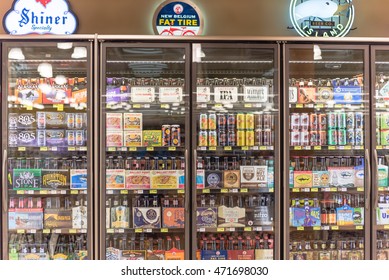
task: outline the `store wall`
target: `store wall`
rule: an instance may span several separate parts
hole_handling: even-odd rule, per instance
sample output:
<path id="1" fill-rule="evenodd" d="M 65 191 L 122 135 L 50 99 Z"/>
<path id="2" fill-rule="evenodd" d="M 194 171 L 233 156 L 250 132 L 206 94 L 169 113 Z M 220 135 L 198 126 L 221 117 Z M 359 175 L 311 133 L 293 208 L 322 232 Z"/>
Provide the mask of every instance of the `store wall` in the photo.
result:
<path id="1" fill-rule="evenodd" d="M 205 24 L 204 35 L 215 36 L 297 36 L 297 32 L 287 27 L 293 25 L 289 19 L 289 8 L 290 0 L 192 0 L 202 11 Z M 154 11 L 164 0 L 69 0 L 72 9 L 79 19 L 79 27 L 77 34 L 92 34 L 96 33 L 103 34 L 147 35 L 153 35 L 152 22 Z M 384 37 L 389 36 L 389 24 L 386 6 L 386 0 L 354 0 L 355 14 L 354 29 L 349 33 L 348 37 Z M 0 6 L 0 16 L 2 17 L 12 7 L 13 0 L 2 0 Z M 0 34 L 5 34 L 4 28 L 0 29 Z"/>

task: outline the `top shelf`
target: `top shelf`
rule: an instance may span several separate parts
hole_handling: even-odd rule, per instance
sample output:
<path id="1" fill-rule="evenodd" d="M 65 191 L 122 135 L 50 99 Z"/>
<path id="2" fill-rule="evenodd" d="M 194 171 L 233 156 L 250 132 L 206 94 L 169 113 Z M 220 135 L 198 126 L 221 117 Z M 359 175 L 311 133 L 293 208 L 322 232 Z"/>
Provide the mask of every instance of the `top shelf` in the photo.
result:
<path id="1" fill-rule="evenodd" d="M 140 64 L 159 64 L 157 63 L 164 64 L 168 64 L 168 63 L 172 64 L 176 64 L 180 63 L 181 64 L 185 63 L 185 60 L 176 60 L 156 61 L 152 60 L 144 61 L 124 60 L 107 60 L 106 63 L 118 64 L 123 63 Z"/>

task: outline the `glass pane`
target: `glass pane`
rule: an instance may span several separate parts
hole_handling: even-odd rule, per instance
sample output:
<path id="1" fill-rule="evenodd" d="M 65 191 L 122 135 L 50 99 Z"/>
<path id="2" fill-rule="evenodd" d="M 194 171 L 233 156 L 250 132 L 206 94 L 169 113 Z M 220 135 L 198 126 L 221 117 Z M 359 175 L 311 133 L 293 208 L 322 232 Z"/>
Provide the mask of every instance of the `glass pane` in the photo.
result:
<path id="1" fill-rule="evenodd" d="M 188 258 L 187 243 L 185 230 L 188 230 L 185 210 L 187 185 L 186 180 L 187 148 L 189 144 L 187 134 L 188 94 L 185 89 L 185 48 L 143 47 L 121 45 L 116 47 L 106 47 L 106 54 L 103 105 L 104 140 L 105 206 L 105 253 L 106 259 L 123 259 L 128 260 L 141 259 L 158 260 L 183 259 Z"/>
<path id="2" fill-rule="evenodd" d="M 275 250 L 275 227 L 279 221 L 275 221 L 276 202 L 275 189 L 277 192 L 274 175 L 280 170 L 275 170 L 276 150 L 276 130 L 278 126 L 278 92 L 274 85 L 278 85 L 275 52 L 275 47 L 232 46 L 209 46 L 204 44 L 195 46 L 194 53 L 197 57 L 195 66 L 196 82 L 194 112 L 194 131 L 198 139 L 193 139 L 196 150 L 196 216 L 194 220 L 196 232 L 197 259 L 207 260 L 212 259 L 273 259 Z"/>
<path id="3" fill-rule="evenodd" d="M 366 162 L 365 149 L 368 127 L 368 94 L 365 90 L 364 79 L 364 57 L 365 53 L 363 49 L 337 49 L 322 45 L 313 45 L 308 47 L 289 47 L 288 52 L 289 57 L 287 77 L 289 81 L 289 130 L 290 148 L 287 156 L 290 162 L 289 173 L 289 189 L 286 189 L 289 196 L 289 228 L 288 232 L 289 244 L 289 259 L 334 259 L 338 260 L 353 259 L 364 259 L 365 228 L 365 190 L 365 182 L 364 178 Z"/>
<path id="4" fill-rule="evenodd" d="M 373 198 L 375 203 L 373 207 L 376 207 L 376 217 L 373 217 L 373 220 L 376 224 L 376 232 L 374 232 L 376 243 L 372 245 L 377 249 L 372 251 L 377 253 L 371 257 L 375 259 L 389 259 L 389 218 L 388 214 L 389 208 L 389 193 L 388 172 L 389 156 L 388 158 L 389 144 L 389 113 L 387 105 L 389 104 L 388 90 L 389 80 L 389 55 L 388 51 L 380 50 L 382 51 L 376 51 L 375 71 L 376 73 L 375 77 L 376 97 L 375 102 L 376 114 L 376 142 L 372 144 L 374 145 L 378 163 L 377 170 L 377 174 L 374 183 L 375 192 L 376 196 Z"/>
<path id="5" fill-rule="evenodd" d="M 88 167 L 88 149 L 87 134 L 89 127 L 87 116 L 89 111 L 88 94 L 88 51 L 86 45 L 70 43 L 65 50 L 60 44 L 41 44 L 19 43 L 18 47 L 9 45 L 5 48 L 8 58 L 5 71 L 7 117 L 5 121 L 8 129 L 6 146 L 7 150 L 8 190 L 8 219 L 9 259 L 21 260 L 30 259 L 88 259 L 89 239 L 89 231 L 90 202 Z"/>

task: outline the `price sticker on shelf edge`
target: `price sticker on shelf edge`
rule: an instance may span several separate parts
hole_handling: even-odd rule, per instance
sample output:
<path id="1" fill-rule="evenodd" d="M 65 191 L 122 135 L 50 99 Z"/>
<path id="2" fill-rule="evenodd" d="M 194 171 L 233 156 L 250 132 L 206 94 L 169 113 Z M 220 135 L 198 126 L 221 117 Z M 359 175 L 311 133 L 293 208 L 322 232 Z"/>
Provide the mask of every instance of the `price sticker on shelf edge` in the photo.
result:
<path id="1" fill-rule="evenodd" d="M 76 151 L 76 147 L 68 147 L 68 151 Z"/>
<path id="2" fill-rule="evenodd" d="M 252 108 L 252 104 L 244 104 L 244 107 L 247 108 Z"/>
<path id="3" fill-rule="evenodd" d="M 305 106 L 302 104 L 296 104 L 296 108 L 303 108 Z"/>
<path id="4" fill-rule="evenodd" d="M 129 151 L 137 151 L 137 148 L 135 147 L 131 147 L 130 146 Z"/>
<path id="5" fill-rule="evenodd" d="M 259 150 L 267 150 L 267 147 L 265 146 L 261 146 L 260 145 Z"/>
<path id="6" fill-rule="evenodd" d="M 159 192 L 156 190 L 150 190 L 150 194 L 157 194 Z"/>
<path id="7" fill-rule="evenodd" d="M 318 192 L 318 188 L 311 188 L 311 192 Z"/>
<path id="8" fill-rule="evenodd" d="M 57 104 L 57 111 L 63 111 L 64 109 L 64 104 Z"/>
<path id="9" fill-rule="evenodd" d="M 296 228 L 298 229 L 296 230 L 300 231 L 304 231 L 305 228 L 301 226 L 300 226 Z"/>
<path id="10" fill-rule="evenodd" d="M 300 189 L 296 188 L 294 188 L 293 187 L 292 192 L 300 192 Z"/>
<path id="11" fill-rule="evenodd" d="M 319 226 L 315 226 L 314 225 L 313 230 L 321 230 L 321 227 Z"/>
<path id="12" fill-rule="evenodd" d="M 40 190 L 39 193 L 42 194 L 48 194 L 48 191 L 46 190 Z"/>
<path id="13" fill-rule="evenodd" d="M 77 229 L 69 229 L 69 233 L 72 234 L 73 234 L 77 233 Z"/>
<path id="14" fill-rule="evenodd" d="M 16 193 L 20 195 L 22 195 L 26 192 L 23 190 L 17 190 L 17 192 Z"/>
<path id="15" fill-rule="evenodd" d="M 209 150 L 212 151 L 216 151 L 216 147 L 209 147 Z"/>
<path id="16" fill-rule="evenodd" d="M 18 147 L 18 151 L 26 151 L 26 147 Z"/>
<path id="17" fill-rule="evenodd" d="M 384 229 L 389 229 L 389 225 L 384 225 Z"/>
<path id="18" fill-rule="evenodd" d="M 142 230 L 145 232 L 148 233 L 152 233 L 152 228 L 147 228 Z"/>
<path id="19" fill-rule="evenodd" d="M 136 228 L 135 231 L 135 233 L 142 233 L 143 231 L 143 229 L 141 228 Z"/>
<path id="20" fill-rule="evenodd" d="M 244 231 L 249 232 L 253 231 L 252 230 L 252 227 L 244 227 Z"/>
<path id="21" fill-rule="evenodd" d="M 78 194 L 80 192 L 77 190 L 71 190 L 71 194 Z"/>
<path id="22" fill-rule="evenodd" d="M 210 193 L 210 189 L 204 189 L 203 188 L 202 193 Z"/>
<path id="23" fill-rule="evenodd" d="M 185 192 L 185 190 L 181 189 L 182 190 L 177 190 L 177 193 L 180 194 L 184 194 Z"/>
<path id="24" fill-rule="evenodd" d="M 218 226 L 217 231 L 218 232 L 224 232 L 225 230 L 225 228 L 219 228 Z"/>
<path id="25" fill-rule="evenodd" d="M 107 233 L 114 233 L 114 229 L 107 229 Z"/>
<path id="26" fill-rule="evenodd" d="M 244 188 L 240 189 L 240 192 L 243 193 L 247 193 L 248 191 L 248 189 L 247 188 Z"/>
<path id="27" fill-rule="evenodd" d="M 230 191 L 228 189 L 224 189 L 224 188 L 219 191 L 222 193 L 227 193 Z"/>
<path id="28" fill-rule="evenodd" d="M 40 151 L 48 151 L 48 147 L 40 147 Z"/>
<path id="29" fill-rule="evenodd" d="M 243 146 L 242 149 L 243 151 L 247 151 L 248 150 L 248 146 Z"/>
<path id="30" fill-rule="evenodd" d="M 205 228 L 201 227 L 201 229 L 200 227 L 198 231 L 201 232 L 205 232 Z"/>
<path id="31" fill-rule="evenodd" d="M 116 147 L 108 147 L 108 151 L 113 152 L 111 151 L 116 151 Z"/>
<path id="32" fill-rule="evenodd" d="M 18 229 L 17 232 L 19 234 L 24 234 L 25 232 L 25 230 L 23 229 Z"/>
<path id="33" fill-rule="evenodd" d="M 167 228 L 161 228 L 161 232 L 165 233 L 169 232 L 169 229 Z"/>
<path id="34" fill-rule="evenodd" d="M 314 146 L 314 150 L 321 150 L 321 146 Z"/>
<path id="35" fill-rule="evenodd" d="M 139 108 L 137 109 L 141 108 L 141 105 L 139 104 L 135 104 L 134 103 L 133 108 Z"/>
<path id="36" fill-rule="evenodd" d="M 364 188 L 362 187 L 358 187 L 357 190 L 359 192 L 364 192 Z"/>
<path id="37" fill-rule="evenodd" d="M 45 234 L 49 234 L 50 233 L 50 229 L 43 229 L 43 233 Z"/>
<path id="38" fill-rule="evenodd" d="M 147 147 L 146 150 L 149 151 L 154 151 L 154 147 Z"/>
<path id="39" fill-rule="evenodd" d="M 170 147 L 169 146 L 168 151 L 176 151 L 176 147 Z"/>
<path id="40" fill-rule="evenodd" d="M 302 147 L 300 146 L 294 146 L 294 150 L 302 150 Z"/>
<path id="41" fill-rule="evenodd" d="M 339 230 L 339 226 L 331 226 L 331 230 Z"/>
<path id="42" fill-rule="evenodd" d="M 357 227 L 356 225 L 356 230 L 363 230 L 363 226 L 362 225 L 358 225 Z"/>
<path id="43" fill-rule="evenodd" d="M 122 190 L 121 189 L 120 194 L 128 194 L 128 190 Z"/>

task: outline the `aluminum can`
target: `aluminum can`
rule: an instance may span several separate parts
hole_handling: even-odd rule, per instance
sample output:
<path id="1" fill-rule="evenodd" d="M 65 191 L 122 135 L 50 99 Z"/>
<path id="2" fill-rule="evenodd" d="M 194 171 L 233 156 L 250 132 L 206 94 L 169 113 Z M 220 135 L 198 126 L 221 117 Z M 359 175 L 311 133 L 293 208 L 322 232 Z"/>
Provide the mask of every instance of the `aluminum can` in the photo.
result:
<path id="1" fill-rule="evenodd" d="M 274 119 L 272 115 L 270 114 L 264 114 L 263 117 L 263 129 L 274 129 Z"/>
<path id="2" fill-rule="evenodd" d="M 256 146 L 260 146 L 263 145 L 263 130 L 261 129 L 255 129 L 254 135 L 255 133 L 254 139 L 254 143 Z"/>
<path id="3" fill-rule="evenodd" d="M 171 125 L 162 125 L 162 146 L 171 146 Z"/>
<path id="4" fill-rule="evenodd" d="M 364 127 L 364 117 L 363 112 L 356 112 L 355 115 L 355 128 L 358 129 L 363 129 Z"/>
<path id="5" fill-rule="evenodd" d="M 237 133 L 237 146 L 245 146 L 246 144 L 245 139 L 246 141 L 245 134 L 245 130 L 238 130 Z"/>
<path id="6" fill-rule="evenodd" d="M 66 114 L 67 128 L 72 129 L 76 128 L 75 127 L 75 114 L 73 113 L 68 113 Z"/>
<path id="7" fill-rule="evenodd" d="M 323 146 L 326 145 L 327 145 L 327 131 L 322 130 L 318 132 L 319 134 L 319 145 Z"/>
<path id="8" fill-rule="evenodd" d="M 301 131 L 308 131 L 309 127 L 309 120 L 310 122 L 309 114 L 307 113 L 302 113 L 300 116 L 300 125 Z"/>
<path id="9" fill-rule="evenodd" d="M 318 114 L 318 118 L 319 130 L 325 131 L 326 129 L 327 131 L 327 115 L 325 114 Z"/>
<path id="10" fill-rule="evenodd" d="M 346 129 L 338 129 L 337 135 L 338 139 L 338 145 L 346 145 L 347 143 L 347 134 Z"/>
<path id="11" fill-rule="evenodd" d="M 174 146 L 180 146 L 181 142 L 180 141 L 181 138 L 180 133 L 180 125 L 171 125 L 171 145 Z M 216 126 L 216 123 L 215 124 Z"/>
<path id="12" fill-rule="evenodd" d="M 349 129 L 354 129 L 355 127 L 355 116 L 353 112 L 348 112 L 346 116 L 346 127 L 349 131 Z"/>
<path id="13" fill-rule="evenodd" d="M 319 132 L 315 130 L 311 130 L 309 134 L 309 142 L 311 146 L 315 146 L 320 145 L 320 136 Z"/>
<path id="14" fill-rule="evenodd" d="M 227 132 L 224 130 L 219 130 L 218 133 L 218 145 L 221 146 L 226 146 L 227 144 Z"/>
<path id="15" fill-rule="evenodd" d="M 309 146 L 309 132 L 307 131 L 301 131 L 300 134 L 300 140 L 301 146 Z"/>
<path id="16" fill-rule="evenodd" d="M 254 114 L 252 113 L 247 113 L 245 117 L 245 128 L 248 130 L 253 130 L 254 128 Z"/>
<path id="17" fill-rule="evenodd" d="M 363 129 L 358 129 L 360 128 L 356 129 L 355 130 L 355 145 L 359 146 L 360 145 L 364 145 L 364 136 Z"/>
<path id="18" fill-rule="evenodd" d="M 200 130 L 199 135 L 199 144 L 197 144 L 201 147 L 205 147 L 208 146 L 208 134 L 207 130 Z"/>
<path id="19" fill-rule="evenodd" d="M 346 136 L 347 145 L 355 145 L 355 133 L 354 129 L 347 129 Z"/>
<path id="20" fill-rule="evenodd" d="M 243 113 L 238 113 L 236 117 L 236 123 L 237 123 L 236 127 L 238 130 L 242 130 L 245 129 L 245 114 Z M 230 130 L 230 127 L 229 128 Z"/>
<path id="21" fill-rule="evenodd" d="M 236 146 L 236 134 L 234 130 L 228 130 L 227 135 L 227 146 Z"/>
<path id="22" fill-rule="evenodd" d="M 266 146 L 272 146 L 273 144 L 273 131 L 269 129 L 267 129 L 263 131 L 263 145 Z"/>
<path id="23" fill-rule="evenodd" d="M 254 146 L 255 143 L 254 130 L 246 130 L 246 136 L 245 134 L 246 140 L 246 146 Z"/>
<path id="24" fill-rule="evenodd" d="M 225 114 L 223 113 L 221 113 L 217 115 L 217 129 L 220 131 L 225 131 L 226 129 L 227 119 Z"/>
<path id="25" fill-rule="evenodd" d="M 208 128 L 208 118 L 207 114 L 203 113 L 201 114 L 200 115 L 199 124 L 200 130 L 207 130 Z"/>
<path id="26" fill-rule="evenodd" d="M 83 127 L 83 123 L 84 119 L 83 121 L 84 116 L 83 113 L 76 113 L 75 116 L 75 128 L 80 129 Z"/>
<path id="27" fill-rule="evenodd" d="M 333 112 L 331 112 L 327 114 L 327 129 L 329 130 L 338 128 L 337 127 L 337 114 Z"/>
<path id="28" fill-rule="evenodd" d="M 345 129 L 347 127 L 346 114 L 345 112 L 339 112 L 337 115 L 337 122 L 338 120 L 337 127 L 340 129 Z"/>
<path id="29" fill-rule="evenodd" d="M 301 145 L 300 136 L 300 132 L 297 130 L 295 130 L 290 132 L 290 145 L 293 146 L 299 146 Z"/>
<path id="30" fill-rule="evenodd" d="M 317 131 L 319 128 L 319 119 L 318 114 L 314 113 L 310 113 L 309 115 L 310 121 L 309 120 L 310 124 L 310 130 L 313 131 Z"/>
<path id="31" fill-rule="evenodd" d="M 76 130 L 75 139 L 75 144 L 78 146 L 83 146 L 85 141 L 84 136 L 84 131 L 82 130 Z"/>
<path id="32" fill-rule="evenodd" d="M 46 131 L 44 130 L 37 130 L 37 145 L 41 147 L 42 146 L 46 146 Z"/>
<path id="33" fill-rule="evenodd" d="M 254 121 L 255 129 L 263 129 L 263 114 L 255 114 L 254 117 Z"/>
<path id="34" fill-rule="evenodd" d="M 217 134 L 216 130 L 210 130 L 209 133 L 208 138 L 209 146 L 213 146 L 213 147 L 217 146 L 218 142 L 217 141 Z"/>
<path id="35" fill-rule="evenodd" d="M 338 134 L 336 129 L 329 129 L 327 135 L 327 139 L 328 145 L 337 145 L 338 143 L 338 139 L 337 134 Z"/>
<path id="36" fill-rule="evenodd" d="M 294 114 L 291 114 L 290 119 L 290 129 L 293 131 L 299 131 L 300 129 L 300 114 L 296 113 L 292 113 Z"/>
<path id="37" fill-rule="evenodd" d="M 45 112 L 37 112 L 37 127 L 38 129 L 42 129 L 46 128 L 46 116 Z"/>
<path id="38" fill-rule="evenodd" d="M 67 145 L 70 146 L 74 146 L 75 144 L 75 140 L 76 136 L 75 135 L 75 131 L 73 130 L 67 130 L 66 133 Z"/>
<path id="39" fill-rule="evenodd" d="M 230 130 L 235 130 L 236 128 L 236 118 L 235 114 L 231 113 L 228 113 L 227 116 L 227 129 Z"/>
<path id="40" fill-rule="evenodd" d="M 208 129 L 211 130 L 216 130 L 217 126 L 216 114 L 214 113 L 210 113 L 208 117 Z"/>

